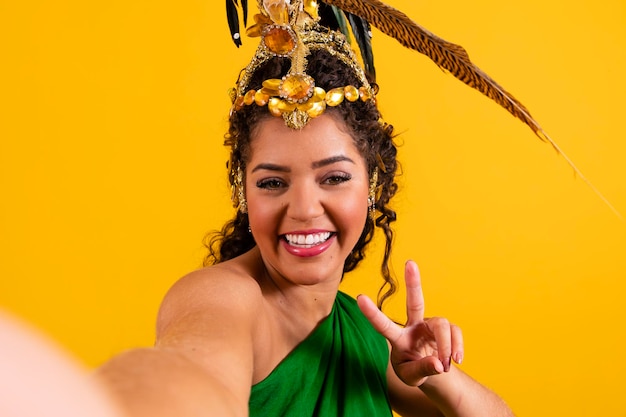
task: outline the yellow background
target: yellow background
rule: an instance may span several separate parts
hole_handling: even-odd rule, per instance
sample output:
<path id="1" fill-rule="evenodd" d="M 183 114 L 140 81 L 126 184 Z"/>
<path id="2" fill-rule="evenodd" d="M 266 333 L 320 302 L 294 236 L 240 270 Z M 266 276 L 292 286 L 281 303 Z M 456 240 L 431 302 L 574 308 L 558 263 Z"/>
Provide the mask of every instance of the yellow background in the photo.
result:
<path id="1" fill-rule="evenodd" d="M 123 349 L 152 343 L 155 314 L 164 291 L 179 277 L 200 265 L 203 255 L 202 236 L 232 216 L 225 170 L 226 152 L 221 145 L 229 104 L 226 92 L 258 42 L 245 38 L 243 48 L 236 49 L 230 41 L 222 2 L 141 0 L 96 2 L 70 0 L 0 1 L 0 305 L 40 327 L 91 367 Z M 417 53 L 408 51 L 376 30 L 374 38 L 382 114 L 401 132 L 402 187 L 395 204 L 399 215 L 393 265 L 400 278 L 405 258 L 412 257 L 421 265 L 429 315 L 444 315 L 463 327 L 466 340 L 465 370 L 501 394 L 521 416 L 626 416 L 623 404 L 626 271 L 626 226 L 548 145 L 541 143 L 530 130 L 492 102 L 458 82 Z M 623 0 L 503 2 L 499 0 L 449 1 L 391 0 L 392 4 L 438 35 L 464 46 L 476 63 L 521 100 L 583 172 L 622 213 L 626 214 L 626 115 L 626 7 Z M 375 294 L 379 284 L 377 270 L 381 248 L 379 242 L 367 263 L 345 279 L 347 292 Z M 403 294 L 397 295 L 387 310 L 397 319 L 403 319 Z"/>

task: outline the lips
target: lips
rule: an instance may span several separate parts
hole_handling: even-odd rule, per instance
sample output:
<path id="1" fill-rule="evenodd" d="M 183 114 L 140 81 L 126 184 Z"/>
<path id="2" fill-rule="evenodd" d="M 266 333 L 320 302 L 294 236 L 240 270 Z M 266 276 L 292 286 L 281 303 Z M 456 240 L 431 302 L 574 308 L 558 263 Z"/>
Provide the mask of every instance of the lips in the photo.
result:
<path id="1" fill-rule="evenodd" d="M 283 246 L 287 252 L 295 256 L 302 257 L 311 257 L 316 256 L 326 251 L 331 246 L 335 239 L 336 233 L 325 231 L 323 232 L 293 233 L 284 234 L 281 240 Z"/>

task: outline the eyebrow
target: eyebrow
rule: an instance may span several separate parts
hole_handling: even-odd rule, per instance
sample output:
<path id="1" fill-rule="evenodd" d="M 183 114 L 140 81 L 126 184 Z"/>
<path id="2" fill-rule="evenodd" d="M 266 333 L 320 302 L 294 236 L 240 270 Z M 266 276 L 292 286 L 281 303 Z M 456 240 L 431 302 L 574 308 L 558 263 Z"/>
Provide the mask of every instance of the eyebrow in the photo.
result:
<path id="1" fill-rule="evenodd" d="M 352 159 L 346 156 L 342 155 L 337 155 L 314 162 L 310 165 L 315 169 L 330 165 L 339 162 L 349 162 L 353 164 L 355 163 Z M 251 172 L 255 172 L 259 170 L 265 170 L 281 172 L 292 172 L 289 168 L 284 166 L 270 163 L 260 163 L 253 168 Z"/>
<path id="2" fill-rule="evenodd" d="M 333 164 L 334 163 L 346 161 L 352 163 L 352 164 L 356 163 L 353 160 L 346 156 L 342 155 L 339 155 L 331 157 L 322 160 L 313 162 L 312 165 L 313 168 L 318 168 Z"/>
<path id="3" fill-rule="evenodd" d="M 253 173 L 259 170 L 265 170 L 283 172 L 290 172 L 290 169 L 284 166 L 279 165 L 270 163 L 260 163 L 253 168 L 251 172 Z"/>

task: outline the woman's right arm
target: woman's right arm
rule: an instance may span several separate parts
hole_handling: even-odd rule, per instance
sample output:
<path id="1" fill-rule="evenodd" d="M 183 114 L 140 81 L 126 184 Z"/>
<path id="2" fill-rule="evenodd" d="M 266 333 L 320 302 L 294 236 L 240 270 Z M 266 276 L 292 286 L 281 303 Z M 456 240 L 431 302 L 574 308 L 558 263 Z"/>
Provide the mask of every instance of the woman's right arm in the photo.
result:
<path id="1" fill-rule="evenodd" d="M 253 338 L 254 320 L 260 310 L 260 291 L 254 282 L 223 268 L 215 267 L 193 272 L 175 284 L 166 296 L 161 307 L 157 324 L 157 340 L 154 348 L 132 350 L 118 355 L 98 369 L 97 375 L 115 399 L 130 417 L 190 417 L 211 415 L 230 416 L 247 416 L 253 368 Z"/>

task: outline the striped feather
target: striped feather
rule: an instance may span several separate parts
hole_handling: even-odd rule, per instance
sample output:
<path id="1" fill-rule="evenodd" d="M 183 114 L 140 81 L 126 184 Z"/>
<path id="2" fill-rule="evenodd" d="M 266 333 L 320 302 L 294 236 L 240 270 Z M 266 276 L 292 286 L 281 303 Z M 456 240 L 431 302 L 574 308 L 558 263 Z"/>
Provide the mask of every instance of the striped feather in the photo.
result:
<path id="1" fill-rule="evenodd" d="M 500 105 L 531 128 L 536 135 L 543 141 L 549 143 L 565 160 L 572 168 L 577 176 L 582 179 L 619 218 L 623 219 L 622 215 L 618 212 L 608 200 L 583 174 L 570 159 L 550 137 L 530 114 L 526 107 L 479 68 L 471 62 L 468 54 L 463 47 L 449 42 L 430 32 L 413 21 L 400 11 L 377 0 L 320 0 L 327 4 L 335 6 L 347 13 L 351 13 L 361 17 L 385 34 L 394 38 L 404 46 L 417 51 L 427 56 L 441 68 L 450 73 L 467 85 L 479 91 Z"/>
<path id="2" fill-rule="evenodd" d="M 525 106 L 498 84 L 478 67 L 472 63 L 467 53 L 463 47 L 449 42 L 435 35 L 413 21 L 400 11 L 377 0 L 322 0 L 326 3 L 337 6 L 346 12 L 360 16 L 382 32 L 394 38 L 404 46 L 417 51 L 427 56 L 441 68 L 450 73 L 469 86 L 476 89 L 499 104 L 530 127 L 542 140 L 550 142 L 558 150 L 556 146 L 539 125 L 531 116 Z"/>

